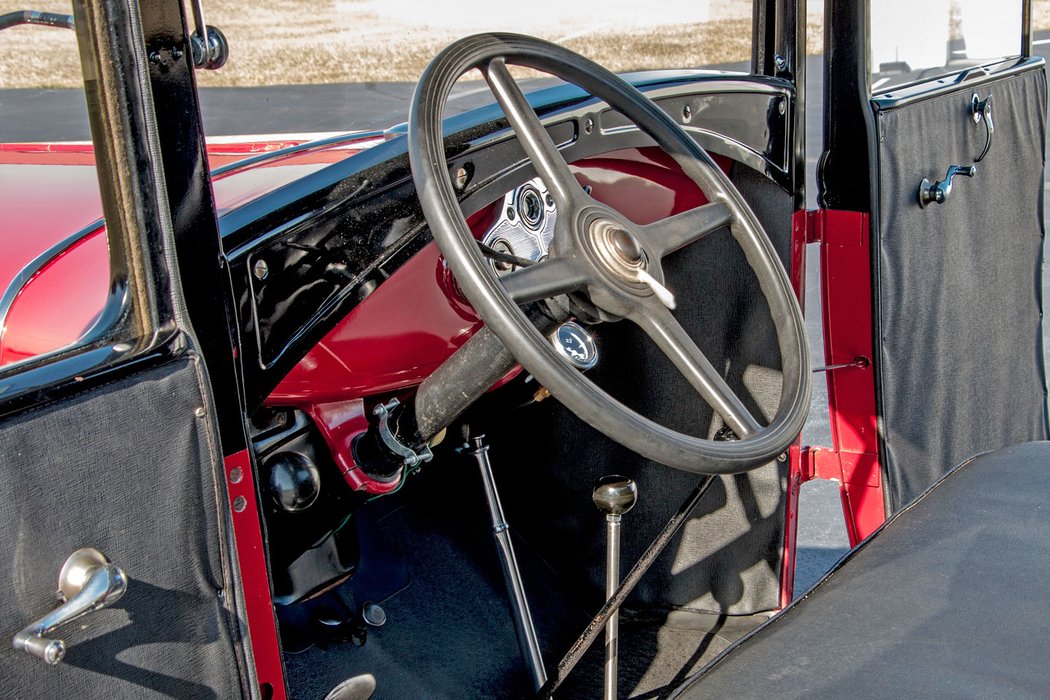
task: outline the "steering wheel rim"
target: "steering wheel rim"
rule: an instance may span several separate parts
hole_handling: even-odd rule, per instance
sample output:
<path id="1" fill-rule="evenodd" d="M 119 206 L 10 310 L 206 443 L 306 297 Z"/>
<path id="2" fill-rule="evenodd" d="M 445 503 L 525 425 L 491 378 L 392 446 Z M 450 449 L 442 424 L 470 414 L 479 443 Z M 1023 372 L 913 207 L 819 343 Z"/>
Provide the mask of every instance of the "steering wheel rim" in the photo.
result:
<path id="1" fill-rule="evenodd" d="M 522 366 L 577 416 L 619 443 L 652 460 L 697 474 L 732 474 L 756 468 L 785 451 L 801 431 L 807 415 L 811 388 L 809 353 L 803 319 L 791 285 L 775 251 L 750 207 L 708 154 L 659 107 L 612 72 L 564 48 L 542 40 L 515 34 L 479 34 L 453 42 L 426 67 L 414 94 L 409 116 L 408 149 L 417 194 L 433 235 L 461 289 L 476 311 Z M 538 173 L 558 203 L 560 232 L 556 230 L 549 260 L 499 279 L 481 255 L 460 208 L 447 166 L 442 129 L 443 108 L 454 84 L 465 72 L 477 68 L 482 72 Z M 665 255 L 727 224 L 757 278 L 774 323 L 781 357 L 783 382 L 778 412 L 766 427 L 757 422 L 669 312 L 658 303 L 664 277 L 660 262 Z M 538 70 L 575 84 L 622 113 L 669 154 L 712 203 L 644 227 L 635 224 L 585 194 L 507 70 L 506 63 Z M 518 306 L 522 302 L 582 290 L 602 312 L 634 321 L 657 343 L 702 397 L 740 437 L 736 440 L 714 441 L 671 430 L 629 409 L 563 360 Z M 654 233 L 664 233 L 664 245 Z"/>

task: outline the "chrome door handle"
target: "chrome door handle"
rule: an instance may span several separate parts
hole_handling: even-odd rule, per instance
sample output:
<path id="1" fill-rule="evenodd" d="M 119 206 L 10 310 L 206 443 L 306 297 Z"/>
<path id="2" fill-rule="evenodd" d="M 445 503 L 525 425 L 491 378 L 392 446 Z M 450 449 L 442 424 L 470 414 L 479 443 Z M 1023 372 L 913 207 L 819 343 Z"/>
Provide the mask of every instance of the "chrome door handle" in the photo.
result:
<path id="1" fill-rule="evenodd" d="M 948 168 L 944 180 L 932 184 L 926 177 L 921 180 L 918 194 L 920 207 L 924 207 L 932 203 L 944 203 L 952 193 L 953 179 L 956 175 L 962 175 L 968 177 L 975 177 L 977 170 L 976 165 L 965 166 L 953 165 Z"/>
<path id="2" fill-rule="evenodd" d="M 65 655 L 66 647 L 64 640 L 49 637 L 56 629 L 90 613 L 116 603 L 127 589 L 127 579 L 122 569 L 109 561 L 101 552 L 92 548 L 84 548 L 76 551 L 67 559 L 60 571 L 58 597 L 63 602 L 60 606 L 14 635 L 13 646 L 40 658 L 50 665 L 58 664 Z"/>

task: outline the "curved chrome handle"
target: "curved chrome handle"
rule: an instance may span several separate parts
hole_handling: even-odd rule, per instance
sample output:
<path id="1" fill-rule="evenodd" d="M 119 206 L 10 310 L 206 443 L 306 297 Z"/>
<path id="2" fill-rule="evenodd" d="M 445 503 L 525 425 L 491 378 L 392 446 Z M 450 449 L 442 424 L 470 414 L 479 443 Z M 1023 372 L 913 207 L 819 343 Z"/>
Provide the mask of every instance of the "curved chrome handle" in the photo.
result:
<path id="1" fill-rule="evenodd" d="M 986 140 L 985 145 L 980 155 L 975 159 L 975 163 L 981 162 L 987 154 L 992 144 L 992 139 L 995 130 L 992 113 L 992 96 L 990 93 L 984 100 L 980 100 L 979 96 L 976 92 L 972 95 L 971 102 L 971 116 L 974 124 L 984 123 L 986 128 Z"/>
<path id="2" fill-rule="evenodd" d="M 15 635 L 12 641 L 14 648 L 26 651 L 52 665 L 58 664 L 65 655 L 66 647 L 64 640 L 47 637 L 55 630 L 89 613 L 106 607 L 118 601 L 127 589 L 127 579 L 122 569 L 109 561 L 101 552 L 92 548 L 83 548 L 73 553 L 65 562 L 59 576 L 59 598 L 64 601 L 62 605 L 26 627 Z"/>
<path id="3" fill-rule="evenodd" d="M 953 165 L 948 168 L 944 180 L 932 184 L 926 177 L 921 180 L 918 195 L 920 207 L 924 207 L 931 203 L 944 203 L 951 194 L 953 186 L 953 178 L 957 175 L 962 175 L 968 177 L 975 177 L 977 170 L 975 165 L 965 166 Z"/>

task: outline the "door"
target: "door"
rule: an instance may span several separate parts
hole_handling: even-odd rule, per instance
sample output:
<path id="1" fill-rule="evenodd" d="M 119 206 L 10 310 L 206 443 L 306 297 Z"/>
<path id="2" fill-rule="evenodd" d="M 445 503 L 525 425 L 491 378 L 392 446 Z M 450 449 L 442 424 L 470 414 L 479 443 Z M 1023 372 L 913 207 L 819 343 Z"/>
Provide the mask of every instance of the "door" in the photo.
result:
<path id="1" fill-rule="evenodd" d="M 870 297 L 853 301 L 853 319 L 870 317 L 872 385 L 878 458 L 887 513 L 899 510 L 962 460 L 1006 445 L 1048 437 L 1042 331 L 1043 177 L 1047 89 L 1043 58 L 1032 54 L 1030 1 L 945 0 L 918 4 L 896 0 L 873 2 L 830 2 L 827 42 L 825 151 L 819 175 L 823 208 L 868 214 L 865 234 L 857 238 L 870 260 Z M 834 286 L 843 269 L 832 266 L 824 272 L 825 284 Z M 833 394 L 852 380 L 841 375 L 828 381 Z"/>
<path id="2" fill-rule="evenodd" d="M 200 288 L 185 293 L 179 274 L 179 230 L 188 228 L 173 211 L 186 201 L 193 179 L 179 180 L 176 161 L 159 158 L 171 145 L 158 130 L 152 95 L 165 96 L 164 86 L 151 85 L 142 55 L 142 24 L 137 5 L 110 3 L 74 3 L 110 254 L 110 293 L 106 310 L 75 343 L 60 350 L 0 369 L 0 557 L 7 567 L 5 595 L 0 596 L 0 626 L 14 643 L 0 645 L 0 686 L 5 697 L 284 697 L 278 664 L 276 685 L 258 685 L 255 660 L 268 639 L 263 632 L 249 644 L 247 621 L 259 595 L 245 596 L 260 585 L 270 615 L 265 564 L 255 581 L 241 579 L 251 560 L 251 538 L 234 537 L 234 514 L 258 521 L 254 496 L 232 500 L 225 469 L 241 445 L 220 433 L 221 420 L 237 402 L 213 390 L 206 349 L 220 346 L 213 332 L 203 343 L 190 320 L 211 332 L 205 317 L 194 315 Z M 73 303 L 64 289 L 76 288 L 41 260 L 21 284 L 48 284 L 55 307 Z M 198 230 L 199 252 L 219 248 L 209 188 L 199 210 L 212 227 Z M 194 132 L 183 123 L 177 140 L 185 150 Z M 245 472 L 228 481 L 251 485 L 250 461 Z M 209 282 L 209 274 L 197 270 L 196 283 Z M 214 285 L 204 297 L 221 295 L 223 287 Z M 194 102 L 179 117 L 198 111 Z"/>

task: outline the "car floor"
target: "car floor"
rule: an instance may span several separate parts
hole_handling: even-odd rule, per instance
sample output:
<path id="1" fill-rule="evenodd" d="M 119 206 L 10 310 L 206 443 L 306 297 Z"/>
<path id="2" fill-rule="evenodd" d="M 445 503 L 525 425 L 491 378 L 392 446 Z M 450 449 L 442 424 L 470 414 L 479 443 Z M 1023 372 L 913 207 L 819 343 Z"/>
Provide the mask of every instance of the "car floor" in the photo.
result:
<path id="1" fill-rule="evenodd" d="M 355 516 L 361 544 L 361 562 L 349 582 L 307 603 L 279 611 L 288 685 L 295 700 L 322 699 L 335 684 L 358 674 L 371 673 L 378 683 L 374 698 L 515 698 L 532 696 L 531 685 L 521 661 L 501 571 L 476 473 L 457 462 L 444 470 L 413 478 L 402 493 L 367 505 Z M 620 659 L 620 696 L 634 698 L 660 698 L 743 634 L 767 619 L 768 615 L 731 617 L 683 612 L 642 613 L 626 609 L 621 612 Z M 515 538 L 515 547 L 548 670 L 554 667 L 603 601 L 588 599 L 548 567 L 522 539 Z M 323 645 L 303 643 L 302 623 L 305 619 L 333 617 L 331 610 L 359 610 L 365 601 L 379 602 L 388 618 L 384 626 L 369 629 L 364 645 L 343 641 Z M 602 694 L 603 642 L 598 640 L 565 682 L 557 697 L 598 698 Z"/>

